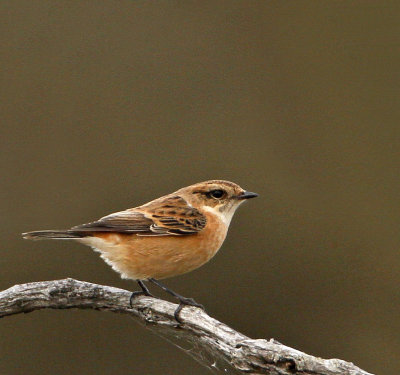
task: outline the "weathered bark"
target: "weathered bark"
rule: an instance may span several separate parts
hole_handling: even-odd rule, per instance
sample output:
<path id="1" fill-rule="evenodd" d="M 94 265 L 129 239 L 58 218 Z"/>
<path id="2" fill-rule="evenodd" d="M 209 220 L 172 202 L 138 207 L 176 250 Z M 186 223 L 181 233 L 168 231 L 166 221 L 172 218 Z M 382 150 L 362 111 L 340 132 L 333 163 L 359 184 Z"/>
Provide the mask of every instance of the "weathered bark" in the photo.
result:
<path id="1" fill-rule="evenodd" d="M 178 324 L 174 317 L 174 312 L 177 305 L 166 301 L 150 297 L 140 296 L 134 299 L 132 308 L 129 302 L 131 292 L 122 289 L 69 279 L 29 283 L 14 286 L 0 293 L 0 317 L 29 312 L 45 308 L 60 309 L 76 308 L 101 310 L 127 314 L 133 316 L 139 321 L 144 323 L 151 329 L 176 345 L 189 342 L 196 350 L 185 351 L 212 370 L 217 372 L 222 368 L 229 368 L 229 371 L 239 373 L 284 375 L 291 374 L 334 375 L 338 374 L 359 375 L 372 375 L 352 364 L 338 359 L 331 359 L 327 360 L 309 355 L 281 344 L 273 340 L 251 339 L 209 316 L 199 308 L 191 307 L 185 307 L 181 313 L 182 324 Z"/>

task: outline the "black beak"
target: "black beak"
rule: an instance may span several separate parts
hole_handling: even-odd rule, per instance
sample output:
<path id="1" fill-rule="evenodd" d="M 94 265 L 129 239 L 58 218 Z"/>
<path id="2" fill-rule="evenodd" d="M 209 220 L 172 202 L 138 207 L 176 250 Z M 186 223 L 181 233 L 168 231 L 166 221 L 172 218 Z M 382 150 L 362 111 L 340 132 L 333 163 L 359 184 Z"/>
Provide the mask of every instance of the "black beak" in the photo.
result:
<path id="1" fill-rule="evenodd" d="M 258 197 L 258 194 L 253 192 L 246 191 L 241 194 L 242 195 L 237 196 L 237 200 L 238 199 L 240 200 L 247 199 Z"/>

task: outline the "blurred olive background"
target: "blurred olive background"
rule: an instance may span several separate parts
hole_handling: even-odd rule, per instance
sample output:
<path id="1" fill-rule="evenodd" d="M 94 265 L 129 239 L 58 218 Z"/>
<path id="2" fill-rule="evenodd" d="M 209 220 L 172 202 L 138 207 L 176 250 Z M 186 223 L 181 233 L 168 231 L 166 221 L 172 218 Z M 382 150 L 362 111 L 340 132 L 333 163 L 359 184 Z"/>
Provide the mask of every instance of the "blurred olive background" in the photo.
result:
<path id="1" fill-rule="evenodd" d="M 397 374 L 400 348 L 399 203 L 399 16 L 397 2 L 360 1 L 348 2 L 324 1 L 269 2 L 265 1 L 4 1 L 0 2 L 1 76 L 1 232 L 0 289 L 20 283 L 69 277 L 134 290 L 137 284 L 122 279 L 86 246 L 64 241 L 30 242 L 21 240 L 20 233 L 29 230 L 65 228 L 140 204 L 194 182 L 215 178 L 231 180 L 261 195 L 238 210 L 223 248 L 211 262 L 195 272 L 166 281 L 171 288 L 204 304 L 211 315 L 253 338 L 274 338 L 290 346 L 321 357 L 346 359 L 373 373 Z M 89 311 L 41 311 L 0 320 L 1 375 L 32 374 L 204 374 L 209 372 L 190 357 L 125 316 Z"/>

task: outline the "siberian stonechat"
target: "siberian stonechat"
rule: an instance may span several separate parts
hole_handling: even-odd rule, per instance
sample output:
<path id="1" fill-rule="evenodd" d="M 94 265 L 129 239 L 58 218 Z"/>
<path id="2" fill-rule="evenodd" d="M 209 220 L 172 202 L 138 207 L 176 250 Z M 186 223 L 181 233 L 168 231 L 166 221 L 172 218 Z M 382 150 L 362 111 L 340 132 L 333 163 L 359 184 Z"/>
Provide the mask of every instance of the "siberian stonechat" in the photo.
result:
<path id="1" fill-rule="evenodd" d="M 132 298 L 138 294 L 151 295 L 143 281 L 150 281 L 180 300 L 180 304 L 174 315 L 179 322 L 179 313 L 184 305 L 201 306 L 192 299 L 183 297 L 172 291 L 162 284 L 158 280 L 186 273 L 199 267 L 211 259 L 220 248 L 226 236 L 233 214 L 242 202 L 250 198 L 257 197 L 256 193 L 246 191 L 234 183 L 221 180 L 211 180 L 189 186 L 140 206 L 111 214 L 93 222 L 73 227 L 67 230 L 51 230 L 23 233 L 24 239 L 72 239 L 90 246 L 96 251 L 100 252 L 103 259 L 124 278 L 136 280 L 143 292 L 133 292 Z"/>

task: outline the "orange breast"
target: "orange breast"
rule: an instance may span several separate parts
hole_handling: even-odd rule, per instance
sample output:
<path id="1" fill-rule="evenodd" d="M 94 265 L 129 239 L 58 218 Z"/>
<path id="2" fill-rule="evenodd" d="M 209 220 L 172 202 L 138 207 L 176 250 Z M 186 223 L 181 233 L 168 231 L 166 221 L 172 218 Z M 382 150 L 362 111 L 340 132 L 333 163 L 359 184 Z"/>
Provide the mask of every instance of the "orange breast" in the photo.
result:
<path id="1" fill-rule="evenodd" d="M 135 234 L 101 233 L 93 237 L 80 240 L 101 252 L 101 257 L 125 278 L 134 279 L 146 279 L 151 278 L 162 279 L 189 272 L 199 267 L 212 258 L 222 245 L 227 233 L 227 226 L 217 217 L 207 212 L 207 226 L 198 234 L 178 236 L 139 236 Z"/>

